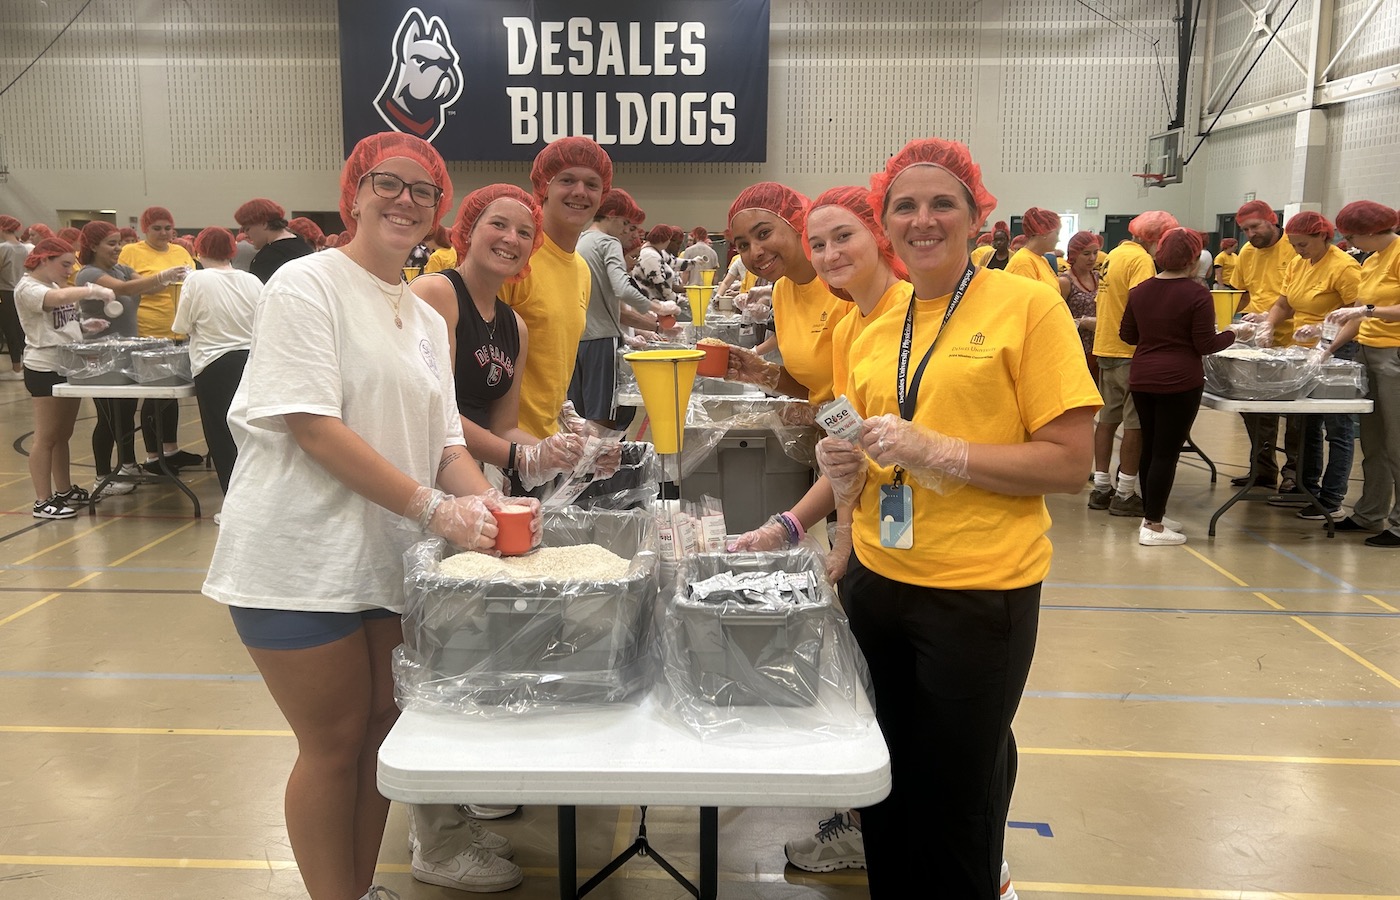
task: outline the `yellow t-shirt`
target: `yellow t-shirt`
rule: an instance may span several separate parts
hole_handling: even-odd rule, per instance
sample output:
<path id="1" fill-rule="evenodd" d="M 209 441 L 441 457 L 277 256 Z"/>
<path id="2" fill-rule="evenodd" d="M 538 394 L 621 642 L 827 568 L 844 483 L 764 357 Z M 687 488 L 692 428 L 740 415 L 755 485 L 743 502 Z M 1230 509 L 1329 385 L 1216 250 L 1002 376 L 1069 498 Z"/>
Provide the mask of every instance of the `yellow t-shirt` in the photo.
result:
<path id="1" fill-rule="evenodd" d="M 1234 287 L 1234 281 L 1235 271 L 1238 260 L 1238 254 L 1231 252 L 1223 251 L 1214 258 L 1213 265 L 1220 268 L 1219 282 L 1230 287 Z"/>
<path id="2" fill-rule="evenodd" d="M 1249 301 L 1243 312 L 1248 313 L 1267 313 L 1284 292 L 1283 286 L 1289 264 L 1299 257 L 1286 237 L 1280 236 L 1279 240 L 1271 247 L 1261 250 L 1248 243 L 1241 248 L 1235 272 L 1236 287 L 1249 292 Z M 1284 347 L 1292 343 L 1292 334 L 1294 330 L 1291 318 L 1279 322 L 1274 331 L 1274 347 Z"/>
<path id="3" fill-rule="evenodd" d="M 546 235 L 542 246 L 530 257 L 530 274 L 523 281 L 502 286 L 501 298 L 519 314 L 527 326 L 529 346 L 520 389 L 519 427 L 542 440 L 557 431 L 557 417 L 567 395 L 585 322 L 591 283 L 590 271 L 584 259 L 575 252 L 563 250 Z"/>
<path id="4" fill-rule="evenodd" d="M 429 274 L 448 270 L 456 267 L 458 263 L 456 251 L 452 248 L 445 248 L 433 252 L 424 266 L 422 274 Z"/>
<path id="5" fill-rule="evenodd" d="M 1156 275 L 1155 263 L 1144 247 L 1135 241 L 1125 241 L 1108 254 L 1106 270 L 1098 289 L 1095 335 L 1093 351 L 1097 357 L 1130 358 L 1134 355 L 1134 347 L 1123 342 L 1118 335 L 1130 288 Z"/>
<path id="6" fill-rule="evenodd" d="M 1095 269 L 1100 280 L 1106 275 L 1108 267 L 1108 253 L 1100 249 L 1096 255 Z"/>
<path id="7" fill-rule="evenodd" d="M 758 280 L 756 275 L 746 269 L 739 286 L 739 292 L 746 292 L 755 286 Z"/>
<path id="8" fill-rule="evenodd" d="M 158 291 L 142 294 L 137 311 L 138 334 L 145 337 L 175 338 L 172 327 L 182 285 L 165 286 Z M 131 267 L 138 276 L 149 276 L 176 266 L 194 267 L 194 261 L 183 247 L 171 242 L 164 251 L 157 251 L 143 240 L 122 247 L 118 263 Z"/>
<path id="9" fill-rule="evenodd" d="M 774 331 L 784 367 L 793 378 L 808 389 L 810 404 L 825 403 L 833 398 L 832 338 L 835 326 L 854 308 L 854 304 L 833 295 L 821 279 L 814 277 L 807 284 L 797 285 L 790 278 L 782 277 L 774 284 L 772 299 Z"/>
<path id="10" fill-rule="evenodd" d="M 1068 308 L 1056 290 L 995 270 L 979 270 L 940 340 L 923 377 L 915 405 L 914 421 L 943 433 L 977 443 L 1012 444 L 1029 442 L 1031 434 L 1072 409 L 1102 405 L 1084 362 L 1082 346 Z M 1046 534 L 1051 522 L 1042 496 L 1009 496 L 966 485 L 944 496 L 913 483 L 913 549 L 900 550 L 881 547 L 879 533 L 880 486 L 893 484 L 893 468 L 872 464 L 853 516 L 853 545 L 861 564 L 883 576 L 909 584 L 948 589 L 1001 590 L 1023 587 L 1043 581 L 1049 569 L 1052 548 Z M 852 346 L 849 398 L 862 417 L 899 413 L 896 389 L 897 367 L 905 316 L 897 307 L 871 323 Z M 937 332 L 951 295 L 915 302 L 914 332 L 908 369 L 911 380 Z"/>
<path id="11" fill-rule="evenodd" d="M 1047 260 L 1040 254 L 1023 247 L 1013 254 L 1004 271 L 1044 283 L 1059 292 L 1059 285 L 1057 273 L 1051 270 Z"/>
<path id="12" fill-rule="evenodd" d="M 991 244 L 976 246 L 970 253 L 970 258 L 974 265 L 983 266 L 985 261 L 991 254 L 995 250 Z"/>
<path id="13" fill-rule="evenodd" d="M 1322 259 L 1315 264 L 1299 257 L 1290 263 L 1287 270 L 1283 292 L 1294 312 L 1293 323 L 1295 330 L 1306 325 L 1319 324 L 1327 314 L 1341 307 L 1354 304 L 1357 299 L 1360 281 L 1360 266 L 1353 257 L 1335 246 L 1330 246 Z"/>
<path id="14" fill-rule="evenodd" d="M 906 281 L 897 281 L 882 296 L 869 315 L 862 315 L 856 306 L 836 324 L 833 336 L 832 345 L 833 392 L 838 395 L 847 393 L 849 389 L 850 352 L 856 338 L 862 334 L 868 325 L 892 309 L 905 310 L 913 292 L 912 284 Z"/>
<path id="15" fill-rule="evenodd" d="M 1369 256 L 1362 265 L 1358 302 L 1375 306 L 1387 306 L 1400 305 L 1400 240 L 1394 240 L 1386 248 Z M 1373 318 L 1364 318 L 1358 334 L 1358 340 L 1361 344 L 1375 348 L 1400 347 L 1400 322 L 1388 322 Z"/>

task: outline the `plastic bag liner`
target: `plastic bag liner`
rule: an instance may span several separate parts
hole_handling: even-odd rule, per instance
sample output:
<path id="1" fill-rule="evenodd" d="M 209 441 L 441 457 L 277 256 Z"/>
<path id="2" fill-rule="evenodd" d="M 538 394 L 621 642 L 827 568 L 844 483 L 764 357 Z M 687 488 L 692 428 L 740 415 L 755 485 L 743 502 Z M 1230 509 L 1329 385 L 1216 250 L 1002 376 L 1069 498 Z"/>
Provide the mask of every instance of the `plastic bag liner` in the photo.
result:
<path id="1" fill-rule="evenodd" d="M 658 497 L 658 487 L 662 477 L 661 466 L 653 445 L 645 442 L 622 442 L 621 464 L 614 474 L 604 479 L 594 479 L 573 502 L 574 506 L 589 509 L 626 510 L 647 508 Z"/>
<path id="2" fill-rule="evenodd" d="M 1365 365 L 1350 360 L 1330 358 L 1321 365 L 1318 380 L 1307 396 L 1313 399 L 1355 399 L 1365 397 L 1368 392 L 1368 379 Z"/>
<path id="3" fill-rule="evenodd" d="M 1305 397 L 1317 381 L 1320 370 L 1314 355 L 1300 348 L 1258 349 L 1238 345 L 1202 358 L 1207 392 L 1227 398 L 1241 400 L 1292 400 Z"/>
<path id="4" fill-rule="evenodd" d="M 682 561 L 662 624 L 663 707 L 703 738 L 781 739 L 796 734 L 809 741 L 814 735 L 843 736 L 865 731 L 875 722 L 866 666 L 823 570 L 823 555 L 815 542 L 780 551 L 696 555 Z"/>
<path id="5" fill-rule="evenodd" d="M 95 340 L 68 344 L 62 347 L 61 359 L 57 367 L 59 373 L 65 375 L 71 384 L 114 385 L 130 384 L 134 381 L 132 356 L 135 351 L 145 351 L 172 346 L 170 341 L 161 339 L 109 337 Z"/>
<path id="6" fill-rule="evenodd" d="M 438 574 L 441 558 L 453 554 L 441 538 L 419 542 L 405 553 L 404 643 L 394 653 L 395 691 L 401 709 L 436 709 L 483 715 L 507 715 L 568 708 L 580 704 L 617 703 L 644 691 L 651 685 L 655 638 L 653 624 L 657 593 L 656 529 L 650 513 L 567 509 L 545 513 L 542 546 L 556 547 L 596 543 L 631 561 L 625 575 L 613 581 L 522 581 L 500 576 L 482 579 L 459 579 Z"/>
<path id="7" fill-rule="evenodd" d="M 174 345 L 150 350 L 137 350 L 131 353 L 132 367 L 131 375 L 137 383 L 155 386 L 172 386 L 190 383 L 192 379 L 191 362 L 187 346 L 181 345 Z"/>
<path id="8" fill-rule="evenodd" d="M 822 434 L 815 426 L 815 411 L 805 401 L 770 398 L 754 399 L 736 396 L 707 395 L 694 392 L 687 408 L 680 462 L 682 476 L 692 475 L 715 451 L 728 432 L 738 430 L 767 430 L 775 435 L 787 456 L 809 467 L 816 468 L 815 446 Z M 674 455 L 662 456 L 661 464 L 665 480 L 675 481 L 677 475 Z"/>

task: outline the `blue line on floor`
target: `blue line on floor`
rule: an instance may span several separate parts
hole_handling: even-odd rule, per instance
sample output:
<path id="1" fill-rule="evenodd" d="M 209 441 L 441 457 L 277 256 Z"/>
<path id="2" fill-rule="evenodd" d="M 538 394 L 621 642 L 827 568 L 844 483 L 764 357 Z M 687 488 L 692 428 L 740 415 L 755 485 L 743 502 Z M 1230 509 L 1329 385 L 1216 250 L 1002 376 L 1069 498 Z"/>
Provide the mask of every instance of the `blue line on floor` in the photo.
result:
<path id="1" fill-rule="evenodd" d="M 1244 697 L 1236 696 L 1207 696 L 1098 692 L 1078 692 L 1026 690 L 1023 697 L 1041 699 L 1105 700 L 1119 702 L 1137 701 L 1148 702 L 1212 704 L 1251 705 L 1294 707 L 1375 709 L 1400 709 L 1400 701 L 1297 698 Z"/>
<path id="2" fill-rule="evenodd" d="M 1053 838 L 1054 836 L 1049 823 L 1008 821 L 1007 828 L 1014 828 L 1032 830 L 1036 832 L 1039 836 L 1047 838 Z"/>
<path id="3" fill-rule="evenodd" d="M 31 679 L 126 680 L 201 681 L 238 682 L 261 682 L 261 676 L 256 674 L 219 674 L 171 673 L 76 672 L 49 671 L 0 671 L 0 678 Z"/>
<path id="4" fill-rule="evenodd" d="M 1334 596 L 1344 593 L 1369 594 L 1375 596 L 1398 595 L 1394 588 L 1370 589 L 1339 582 L 1346 586 L 1342 591 L 1329 587 L 1313 588 L 1221 585 L 1216 586 L 1166 584 L 1120 584 L 1056 582 L 1048 581 L 1043 584 L 1046 589 L 1075 589 L 1209 593 L 1229 593 L 1234 592 L 1252 594 L 1256 592 L 1270 594 L 1323 594 Z M 1328 576 L 1320 570 L 1313 570 L 1332 580 L 1336 580 L 1334 576 Z"/>
<path id="5" fill-rule="evenodd" d="M 1042 604 L 1041 610 L 1066 611 L 1077 611 L 1205 615 L 1278 616 L 1290 617 L 1375 618 L 1389 619 L 1400 618 L 1400 612 L 1393 612 L 1302 610 L 1191 608 L 1149 607 L 1128 607 Z"/>
<path id="6" fill-rule="evenodd" d="M 1299 566 L 1334 583 L 1344 590 L 1350 592 L 1358 592 L 1357 588 L 1339 577 L 1321 568 L 1262 536 L 1246 529 L 1242 532 L 1248 537 L 1260 543 Z"/>

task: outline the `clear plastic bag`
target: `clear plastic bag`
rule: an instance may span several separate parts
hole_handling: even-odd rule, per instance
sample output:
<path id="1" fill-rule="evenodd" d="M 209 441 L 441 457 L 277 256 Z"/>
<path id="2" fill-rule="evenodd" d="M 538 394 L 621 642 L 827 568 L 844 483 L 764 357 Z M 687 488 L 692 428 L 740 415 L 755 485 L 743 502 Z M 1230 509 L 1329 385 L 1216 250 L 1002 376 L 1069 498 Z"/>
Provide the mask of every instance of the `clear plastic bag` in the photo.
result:
<path id="1" fill-rule="evenodd" d="M 648 509 L 657 498 L 660 483 L 663 476 L 661 463 L 651 443 L 623 441 L 621 463 L 617 471 L 606 479 L 591 478 L 582 491 L 574 498 L 572 505 L 580 508 L 614 510 Z"/>
<path id="2" fill-rule="evenodd" d="M 190 383 L 193 377 L 190 358 L 187 347 L 183 345 L 172 346 L 147 350 L 137 350 L 131 353 L 132 368 L 131 376 L 137 383 L 147 385 L 177 385 Z"/>
<path id="3" fill-rule="evenodd" d="M 561 580 L 533 581 L 501 576 L 467 579 L 442 575 L 438 566 L 449 549 L 441 538 L 419 542 L 405 553 L 404 643 L 394 653 L 395 694 L 401 709 L 444 709 L 474 715 L 515 715 L 587 704 L 622 702 L 646 690 L 652 682 L 655 639 L 653 618 L 657 595 L 656 526 L 651 512 L 568 509 L 545 513 L 542 547 L 565 547 L 596 543 L 630 560 L 625 574 L 613 580 L 583 580 L 566 576 Z"/>
<path id="4" fill-rule="evenodd" d="M 1306 396 L 1318 380 L 1319 368 L 1314 356 L 1301 348 L 1259 349 L 1238 345 L 1202 358 L 1207 391 L 1226 398 L 1242 400 L 1293 400 Z"/>
<path id="5" fill-rule="evenodd" d="M 159 339 L 104 337 L 94 340 L 64 345 L 61 360 L 57 368 L 73 384 L 119 385 L 134 383 L 132 354 L 139 351 L 151 351 L 175 346 L 170 341 Z"/>
<path id="6" fill-rule="evenodd" d="M 1311 399 L 1355 399 L 1367 396 L 1369 387 L 1365 365 L 1350 360 L 1340 359 L 1333 357 L 1322 363 L 1317 381 L 1308 395 Z"/>

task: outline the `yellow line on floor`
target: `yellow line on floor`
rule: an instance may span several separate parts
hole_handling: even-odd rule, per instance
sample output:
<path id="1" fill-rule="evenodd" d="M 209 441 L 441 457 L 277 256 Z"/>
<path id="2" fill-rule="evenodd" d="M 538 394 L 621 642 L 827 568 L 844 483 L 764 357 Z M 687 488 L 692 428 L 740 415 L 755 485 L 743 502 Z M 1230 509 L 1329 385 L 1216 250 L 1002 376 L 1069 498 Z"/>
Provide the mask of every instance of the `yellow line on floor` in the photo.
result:
<path id="1" fill-rule="evenodd" d="M 1374 603 L 1389 612 L 1400 612 L 1400 610 L 1372 595 L 1363 595 L 1364 599 Z"/>
<path id="2" fill-rule="evenodd" d="M 1040 748 L 1017 746 L 1018 754 L 1025 755 L 1067 756 L 1106 758 L 1122 758 L 1267 763 L 1279 763 L 1313 765 L 1334 765 L 1376 767 L 1400 767 L 1400 759 L 1372 758 L 1352 758 L 1201 753 L 1186 752 L 1123 750 L 1080 748 Z"/>
<path id="3" fill-rule="evenodd" d="M 77 726 L 0 725 L 0 733 L 39 734 L 49 733 L 58 734 L 138 735 L 192 736 L 280 737 L 294 737 L 293 731 L 287 730 L 253 729 L 154 728 Z"/>
<path id="4" fill-rule="evenodd" d="M 12 856 L 0 855 L 0 865 L 35 867 L 43 866 L 60 867 L 105 867 L 183 869 L 284 870 L 297 869 L 296 863 L 291 860 L 260 859 L 256 860 L 165 858 L 40 856 Z"/>
<path id="5" fill-rule="evenodd" d="M 116 568 L 143 553 L 193 527 L 199 520 L 192 520 L 160 537 L 151 541 L 122 557 L 107 564 L 106 569 Z M 69 585 L 70 588 L 76 588 L 104 574 L 110 574 L 102 571 L 97 571 L 89 574 Z"/>
<path id="6" fill-rule="evenodd" d="M 1034 891 L 1040 893 L 1054 893 L 1159 898 L 1188 898 L 1192 900 L 1400 900 L 1400 895 L 1389 894 L 1311 893 L 1288 891 L 1228 890 L 1121 885 L 1105 885 L 1032 882 L 1015 879 L 1017 891 Z"/>
<path id="7" fill-rule="evenodd" d="M 62 595 L 61 592 L 50 594 L 8 616 L 0 619 L 0 627 L 44 605 L 50 601 Z"/>

